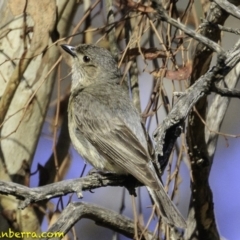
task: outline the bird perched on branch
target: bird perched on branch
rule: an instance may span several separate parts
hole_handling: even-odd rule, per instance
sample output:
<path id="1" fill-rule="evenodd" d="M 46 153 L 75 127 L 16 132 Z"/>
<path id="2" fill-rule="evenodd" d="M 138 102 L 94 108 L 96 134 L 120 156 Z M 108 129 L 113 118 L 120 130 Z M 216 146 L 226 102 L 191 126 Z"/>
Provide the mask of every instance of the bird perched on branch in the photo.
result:
<path id="1" fill-rule="evenodd" d="M 182 216 L 165 191 L 160 179 L 160 175 L 157 168 L 154 164 L 154 159 L 152 155 L 149 151 L 149 147 L 146 138 L 146 133 L 139 114 L 131 101 L 128 93 L 119 83 L 122 76 L 115 60 L 109 51 L 94 45 L 83 44 L 76 47 L 64 44 L 60 46 L 72 57 L 72 84 L 68 110 L 69 122 L 69 132 L 73 145 L 80 155 L 98 170 L 119 174 L 130 174 L 147 187 L 149 192 L 160 211 L 161 216 L 166 223 L 182 228 L 186 227 L 186 223 Z"/>

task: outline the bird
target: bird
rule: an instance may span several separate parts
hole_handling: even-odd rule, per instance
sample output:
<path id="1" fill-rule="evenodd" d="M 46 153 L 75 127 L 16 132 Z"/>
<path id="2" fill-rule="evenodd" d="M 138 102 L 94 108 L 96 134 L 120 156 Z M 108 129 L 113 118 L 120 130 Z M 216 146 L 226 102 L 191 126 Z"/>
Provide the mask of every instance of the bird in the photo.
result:
<path id="1" fill-rule="evenodd" d="M 68 125 L 70 137 L 73 145 L 79 154 L 97 170 L 118 174 L 131 175 L 144 185 L 146 186 L 150 194 L 160 211 L 160 214 L 164 222 L 175 227 L 186 228 L 186 222 L 177 208 L 171 200 L 165 190 L 161 181 L 159 170 L 154 163 L 154 159 L 152 151 L 153 148 L 147 139 L 146 130 L 139 112 L 135 107 L 130 98 L 129 93 L 120 83 L 122 76 L 121 72 L 114 57 L 107 49 L 91 44 L 81 44 L 77 46 L 62 44 L 61 48 L 71 56 L 72 66 L 72 82 L 68 108 Z"/>

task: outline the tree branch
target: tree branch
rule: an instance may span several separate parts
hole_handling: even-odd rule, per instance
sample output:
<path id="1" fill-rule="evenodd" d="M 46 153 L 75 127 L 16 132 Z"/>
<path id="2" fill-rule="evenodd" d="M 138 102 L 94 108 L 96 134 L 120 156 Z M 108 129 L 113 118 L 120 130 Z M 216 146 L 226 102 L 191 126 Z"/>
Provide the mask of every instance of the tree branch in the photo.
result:
<path id="1" fill-rule="evenodd" d="M 82 198 L 82 191 L 90 190 L 102 187 L 111 186 L 124 186 L 131 192 L 133 188 L 139 186 L 143 185 L 131 176 L 111 174 L 106 174 L 92 173 L 92 174 L 82 178 L 62 181 L 46 185 L 41 187 L 31 188 L 16 183 L 4 181 L 0 181 L 0 193 L 6 195 L 11 195 L 24 201 L 19 204 L 19 209 L 23 209 L 31 203 L 35 203 L 44 200 L 46 200 L 60 196 L 63 196 L 69 193 L 76 193 L 79 198 Z"/>
<path id="2" fill-rule="evenodd" d="M 156 153 L 162 156 L 164 154 L 163 150 L 163 146 L 165 142 L 165 137 L 168 130 L 175 125 L 180 124 L 185 120 L 189 112 L 199 99 L 205 95 L 209 94 L 212 86 L 213 82 L 217 82 L 228 74 L 233 67 L 240 61 L 240 49 L 229 52 L 227 55 L 227 58 L 224 60 L 220 58 L 218 60 L 218 65 L 210 70 L 204 75 L 201 77 L 190 87 L 182 94 L 181 94 L 176 103 L 169 114 L 163 121 L 161 125 L 155 130 L 153 134 L 156 145 Z"/>
<path id="3" fill-rule="evenodd" d="M 224 54 L 224 51 L 221 46 L 204 36 L 190 29 L 190 28 L 174 19 L 170 17 L 169 16 L 166 11 L 162 5 L 160 1 L 158 3 L 154 2 L 152 8 L 153 6 L 155 10 L 156 9 L 158 15 L 156 16 L 159 18 L 163 21 L 165 21 L 174 26 L 177 28 L 181 29 L 184 33 L 188 35 L 194 39 L 202 43 L 212 50 L 216 52 L 221 55 Z"/>
<path id="4" fill-rule="evenodd" d="M 224 87 L 220 87 L 216 85 L 213 85 L 211 89 L 212 92 L 215 92 L 220 95 L 224 97 L 240 98 L 240 91 L 235 89 L 229 89 Z"/>
<path id="5" fill-rule="evenodd" d="M 136 225 L 134 221 L 124 216 L 113 211 L 96 205 L 83 202 L 79 202 L 75 203 L 70 203 L 63 211 L 56 223 L 51 226 L 48 230 L 48 232 L 60 232 L 66 234 L 74 225 L 78 221 L 83 218 L 87 218 L 93 220 L 96 224 L 101 226 L 106 227 L 124 235 L 132 239 L 139 239 L 143 240 L 146 239 L 150 239 L 154 240 L 159 239 L 152 233 L 148 231 L 142 226 L 138 223 L 138 228 L 137 230 L 138 236 L 135 236 L 135 229 Z"/>
<path id="6" fill-rule="evenodd" d="M 218 5 L 225 11 L 231 15 L 239 19 L 240 19 L 240 12 L 239 8 L 238 8 L 228 1 L 226 0 L 214 0 L 214 2 Z"/>

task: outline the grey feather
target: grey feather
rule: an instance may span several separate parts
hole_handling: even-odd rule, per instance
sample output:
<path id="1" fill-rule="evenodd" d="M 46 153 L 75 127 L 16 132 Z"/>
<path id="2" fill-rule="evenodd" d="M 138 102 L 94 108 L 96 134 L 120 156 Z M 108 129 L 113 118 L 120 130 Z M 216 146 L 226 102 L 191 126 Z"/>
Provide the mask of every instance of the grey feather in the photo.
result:
<path id="1" fill-rule="evenodd" d="M 73 56 L 73 81 L 69 103 L 69 130 L 73 145 L 82 156 L 91 164 L 98 169 L 119 174 L 130 174 L 147 186 L 149 192 L 159 208 L 164 221 L 170 224 L 180 227 L 186 227 L 185 221 L 166 193 L 162 184 L 159 178 L 160 174 L 153 162 L 153 148 L 147 139 L 147 135 L 142 123 L 140 115 L 132 103 L 126 91 L 118 83 L 121 76 L 116 63 L 111 55 L 107 50 L 91 45 L 80 45 L 75 48 L 70 46 L 64 45 L 64 49 Z"/>

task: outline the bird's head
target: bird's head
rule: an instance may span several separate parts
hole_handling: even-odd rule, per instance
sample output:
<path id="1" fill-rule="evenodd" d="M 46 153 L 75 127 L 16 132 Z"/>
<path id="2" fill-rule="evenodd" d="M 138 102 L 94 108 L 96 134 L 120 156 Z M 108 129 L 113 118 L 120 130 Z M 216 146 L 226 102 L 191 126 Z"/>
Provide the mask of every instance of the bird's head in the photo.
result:
<path id="1" fill-rule="evenodd" d="M 61 46 L 67 53 L 71 55 L 72 59 L 72 89 L 78 86 L 79 84 L 84 87 L 91 84 L 95 84 L 101 82 L 109 82 L 116 83 L 121 76 L 120 71 L 117 66 L 117 63 L 111 53 L 106 49 L 94 45 L 82 44 L 75 47 L 65 44 Z"/>

